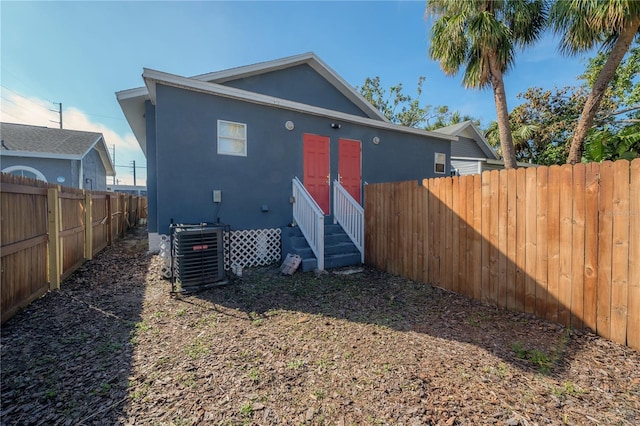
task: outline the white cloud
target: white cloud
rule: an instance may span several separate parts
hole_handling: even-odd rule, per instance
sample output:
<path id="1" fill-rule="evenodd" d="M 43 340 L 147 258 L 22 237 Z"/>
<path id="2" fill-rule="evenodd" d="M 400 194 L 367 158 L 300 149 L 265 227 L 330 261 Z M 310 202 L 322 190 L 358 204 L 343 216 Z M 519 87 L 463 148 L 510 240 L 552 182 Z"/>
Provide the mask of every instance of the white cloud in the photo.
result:
<path id="1" fill-rule="evenodd" d="M 114 144 L 116 148 L 116 164 L 129 165 L 131 160 L 136 160 L 138 166 L 144 166 L 144 157 L 135 137 L 131 132 L 122 136 L 105 124 L 95 122 L 79 109 L 72 107 L 63 107 L 63 128 L 71 130 L 78 130 L 102 133 L 111 155 Z M 7 122 L 48 127 L 58 127 L 59 115 L 57 111 L 51 111 L 57 107 L 50 102 L 37 98 L 24 96 L 3 87 L 0 108 L 0 118 L 2 122 Z M 133 174 L 131 169 L 126 167 L 116 167 L 118 183 L 133 185 Z M 140 167 L 137 171 L 136 185 L 146 185 L 146 169 Z M 108 179 L 110 184 L 112 179 Z"/>

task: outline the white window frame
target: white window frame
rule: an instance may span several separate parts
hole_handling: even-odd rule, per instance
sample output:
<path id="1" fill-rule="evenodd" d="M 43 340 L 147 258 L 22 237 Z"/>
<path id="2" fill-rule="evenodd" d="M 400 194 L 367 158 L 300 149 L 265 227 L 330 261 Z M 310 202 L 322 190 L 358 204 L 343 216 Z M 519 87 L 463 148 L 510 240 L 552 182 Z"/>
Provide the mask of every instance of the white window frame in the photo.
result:
<path id="1" fill-rule="evenodd" d="M 217 122 L 217 154 L 222 155 L 240 156 L 247 157 L 247 127 L 246 123 L 242 123 L 219 119 Z M 221 129 L 224 124 L 228 124 L 238 126 L 242 126 L 243 130 L 243 134 L 242 138 L 230 136 L 221 136 Z M 243 142 L 244 146 L 243 152 L 233 152 L 225 150 L 221 148 L 221 139 L 230 141 Z"/>
<path id="2" fill-rule="evenodd" d="M 436 152 L 434 156 L 434 173 L 439 174 L 445 174 L 446 172 L 446 153 L 444 153 Z M 438 171 L 438 165 L 442 164 L 442 171 Z M 438 161 L 440 156 L 442 161 L 440 162 Z"/>
<path id="3" fill-rule="evenodd" d="M 1 171 L 4 173 L 11 173 L 18 170 L 23 170 L 32 173 L 37 176 L 37 179 L 46 182 L 48 182 L 45 176 L 38 170 L 34 168 L 28 166 L 20 165 L 14 165 L 16 166 L 11 166 L 6 168 Z"/>

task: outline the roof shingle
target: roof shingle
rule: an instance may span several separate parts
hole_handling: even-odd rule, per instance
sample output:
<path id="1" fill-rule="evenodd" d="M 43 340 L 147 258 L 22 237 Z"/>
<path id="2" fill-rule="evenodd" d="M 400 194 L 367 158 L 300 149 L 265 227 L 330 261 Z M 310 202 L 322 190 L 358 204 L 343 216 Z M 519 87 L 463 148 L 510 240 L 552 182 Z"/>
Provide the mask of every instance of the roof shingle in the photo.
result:
<path id="1" fill-rule="evenodd" d="M 38 153 L 44 153 L 61 155 L 76 156 L 83 157 L 103 135 L 100 133 L 52 128 L 20 124 L 8 123 L 0 123 L 0 137 L 2 141 L 0 151 L 16 151 Z"/>

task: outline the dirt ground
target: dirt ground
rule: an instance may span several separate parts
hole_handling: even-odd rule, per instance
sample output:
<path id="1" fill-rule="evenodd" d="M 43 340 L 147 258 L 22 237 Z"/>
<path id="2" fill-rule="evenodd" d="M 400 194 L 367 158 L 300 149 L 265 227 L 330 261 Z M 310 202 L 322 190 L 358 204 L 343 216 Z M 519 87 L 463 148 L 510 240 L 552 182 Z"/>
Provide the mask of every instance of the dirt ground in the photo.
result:
<path id="1" fill-rule="evenodd" d="M 160 277 L 160 258 L 145 253 L 144 229 L 136 234 L 105 250 L 62 284 L 62 290 L 49 293 L 2 326 L 1 349 L 1 397 L 0 420 L 3 425 L 95 425 L 118 424 L 179 425 L 201 424 L 242 425 L 302 424 L 325 425 L 484 425 L 536 425 L 557 424 L 640 425 L 640 353 L 582 331 L 571 330 L 528 316 L 499 310 L 442 290 L 366 268 L 354 274 L 311 273 L 282 276 L 275 267 L 250 269 L 226 286 L 187 296 L 170 297 L 170 283 Z"/>

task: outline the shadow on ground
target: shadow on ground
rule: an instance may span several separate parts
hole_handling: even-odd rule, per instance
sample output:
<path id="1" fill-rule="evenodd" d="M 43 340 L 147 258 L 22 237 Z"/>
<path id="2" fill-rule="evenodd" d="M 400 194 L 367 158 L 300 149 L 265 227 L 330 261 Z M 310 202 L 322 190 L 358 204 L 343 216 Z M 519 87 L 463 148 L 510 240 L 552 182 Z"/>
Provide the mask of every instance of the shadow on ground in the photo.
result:
<path id="1" fill-rule="evenodd" d="M 140 321 L 150 256 L 146 256 L 146 229 L 135 229 L 133 233 L 104 250 L 62 283 L 60 290 L 48 293 L 2 326 L 2 355 L 1 416 L 2 424 L 116 424 L 128 396 L 127 386 L 132 367 L 133 345 Z"/>
<path id="2" fill-rule="evenodd" d="M 492 307 L 451 292 L 365 267 L 354 273 L 354 269 L 341 270 L 325 273 L 297 273 L 292 276 L 283 276 L 276 267 L 248 269 L 241 278 L 234 277 L 228 286 L 202 291 L 184 299 L 185 303 L 198 303 L 197 299 L 241 311 L 249 321 L 269 317 L 270 313 L 279 310 L 293 311 L 385 327 L 402 332 L 415 332 L 442 339 L 474 345 L 525 371 L 544 373 L 561 373 L 575 352 L 580 350 L 582 339 L 572 339 L 572 335 L 585 334 L 529 315 L 515 313 Z"/>

